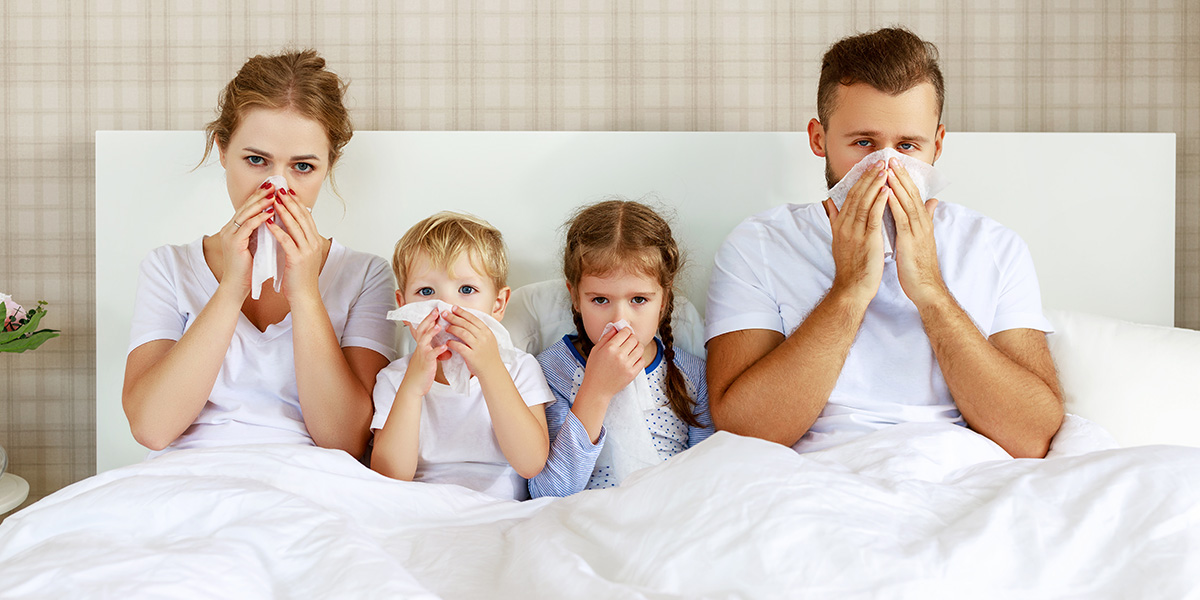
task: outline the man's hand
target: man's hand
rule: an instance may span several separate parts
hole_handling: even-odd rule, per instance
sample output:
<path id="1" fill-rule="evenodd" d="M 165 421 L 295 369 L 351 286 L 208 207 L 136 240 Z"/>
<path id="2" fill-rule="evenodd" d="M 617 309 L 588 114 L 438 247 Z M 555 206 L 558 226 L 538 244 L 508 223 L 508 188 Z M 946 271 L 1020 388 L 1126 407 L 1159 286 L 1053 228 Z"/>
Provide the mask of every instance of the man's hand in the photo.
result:
<path id="1" fill-rule="evenodd" d="M 919 190 L 899 160 L 892 158 L 888 170 L 887 183 L 892 192 L 888 200 L 897 229 L 895 254 L 899 279 L 902 289 L 919 310 L 941 301 L 953 299 L 943 280 L 938 259 L 932 216 L 938 202 L 935 198 L 922 203 Z"/>
<path id="2" fill-rule="evenodd" d="M 830 295 L 847 294 L 864 307 L 875 297 L 881 281 L 883 265 L 882 219 L 883 211 L 892 195 L 887 185 L 888 180 L 886 164 L 880 160 L 852 186 L 840 211 L 829 198 L 823 203 L 829 218 L 832 232 L 832 250 L 836 271 Z"/>

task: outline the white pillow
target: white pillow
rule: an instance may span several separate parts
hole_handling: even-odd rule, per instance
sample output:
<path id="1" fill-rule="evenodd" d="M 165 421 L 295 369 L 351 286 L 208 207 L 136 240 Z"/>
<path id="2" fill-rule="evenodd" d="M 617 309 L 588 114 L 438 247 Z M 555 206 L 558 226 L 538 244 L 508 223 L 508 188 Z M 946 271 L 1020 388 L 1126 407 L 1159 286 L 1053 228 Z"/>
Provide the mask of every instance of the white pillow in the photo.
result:
<path id="1" fill-rule="evenodd" d="M 1046 338 L 1057 366 L 1068 412 L 1080 415 L 1103 426 L 1123 445 L 1175 444 L 1200 447 L 1200 331 L 1140 324 L 1072 311 L 1047 310 L 1046 314 L 1057 331 Z"/>
<path id="2" fill-rule="evenodd" d="M 511 335 L 514 345 L 535 355 L 554 343 L 567 333 L 574 333 L 576 328 L 572 317 L 570 299 L 564 279 L 554 279 L 530 284 L 514 290 L 502 322 Z M 677 294 L 672 319 L 672 329 L 675 345 L 701 358 L 705 358 L 704 339 L 704 323 L 694 305 L 681 294 Z"/>

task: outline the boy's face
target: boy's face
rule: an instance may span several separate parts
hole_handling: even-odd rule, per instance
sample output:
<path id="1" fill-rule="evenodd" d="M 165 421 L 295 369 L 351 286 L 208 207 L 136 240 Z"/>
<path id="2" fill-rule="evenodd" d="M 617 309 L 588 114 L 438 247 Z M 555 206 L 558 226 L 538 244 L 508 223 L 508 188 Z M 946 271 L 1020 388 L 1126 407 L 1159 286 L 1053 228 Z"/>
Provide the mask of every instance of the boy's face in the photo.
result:
<path id="1" fill-rule="evenodd" d="M 437 299 L 462 307 L 478 310 L 491 315 L 498 320 L 502 319 L 510 293 L 510 288 L 496 289 L 491 277 L 477 271 L 471 260 L 469 253 L 463 253 L 450 266 L 448 271 L 434 266 L 427 253 L 421 252 L 416 255 L 408 269 L 405 289 L 397 290 L 396 294 L 398 306 L 414 302 Z"/>
<path id="2" fill-rule="evenodd" d="M 934 163 L 940 155 L 945 131 L 944 125 L 940 125 L 935 87 L 930 83 L 923 83 L 894 96 L 882 92 L 865 83 L 839 86 L 834 110 L 823 125 L 816 119 L 811 120 L 808 127 L 811 149 L 817 156 L 826 158 L 826 172 L 827 186 L 832 188 L 852 167 L 868 154 L 886 148 L 891 148 L 930 164 Z"/>

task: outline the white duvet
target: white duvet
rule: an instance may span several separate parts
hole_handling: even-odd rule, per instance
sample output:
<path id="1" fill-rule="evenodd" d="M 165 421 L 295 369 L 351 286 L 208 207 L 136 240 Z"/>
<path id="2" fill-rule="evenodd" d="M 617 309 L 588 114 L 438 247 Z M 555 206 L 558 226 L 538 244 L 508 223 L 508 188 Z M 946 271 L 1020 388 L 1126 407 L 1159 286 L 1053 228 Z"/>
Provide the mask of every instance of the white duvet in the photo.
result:
<path id="1" fill-rule="evenodd" d="M 783 446 L 722 433 L 659 466 L 639 472 L 619 488 L 526 502 L 499 501 L 456 486 L 396 482 L 377 475 L 341 452 L 299 446 L 249 446 L 183 451 L 92 477 L 47 498 L 0 524 L 0 597 L 395 598 L 738 598 L 857 597 L 1180 598 L 1200 596 L 1200 449 L 1159 446 L 1089 452 L 1098 439 L 1070 420 L 1047 460 L 1012 460 L 988 440 L 963 428 L 944 425 L 901 425 L 822 452 L 800 455 Z"/>

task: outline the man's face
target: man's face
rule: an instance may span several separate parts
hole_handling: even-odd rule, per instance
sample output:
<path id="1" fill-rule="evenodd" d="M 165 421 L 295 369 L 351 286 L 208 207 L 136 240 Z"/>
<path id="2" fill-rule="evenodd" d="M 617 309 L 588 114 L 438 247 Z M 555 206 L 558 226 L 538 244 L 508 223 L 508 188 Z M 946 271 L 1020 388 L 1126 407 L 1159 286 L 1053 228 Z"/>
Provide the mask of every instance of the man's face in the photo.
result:
<path id="1" fill-rule="evenodd" d="M 865 83 L 839 86 L 835 107 L 824 125 L 814 118 L 809 124 L 810 146 L 815 154 L 826 159 L 827 186 L 831 188 L 856 164 L 868 154 L 886 148 L 891 148 L 930 164 L 940 156 L 945 129 L 939 122 L 936 92 L 932 84 L 923 83 L 894 96 L 882 92 Z"/>

